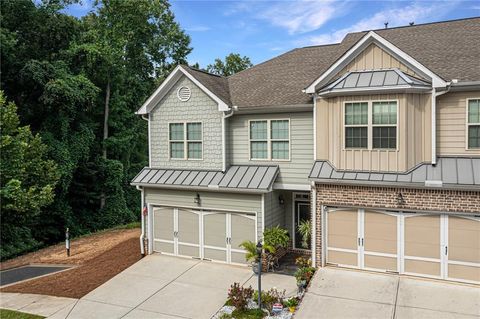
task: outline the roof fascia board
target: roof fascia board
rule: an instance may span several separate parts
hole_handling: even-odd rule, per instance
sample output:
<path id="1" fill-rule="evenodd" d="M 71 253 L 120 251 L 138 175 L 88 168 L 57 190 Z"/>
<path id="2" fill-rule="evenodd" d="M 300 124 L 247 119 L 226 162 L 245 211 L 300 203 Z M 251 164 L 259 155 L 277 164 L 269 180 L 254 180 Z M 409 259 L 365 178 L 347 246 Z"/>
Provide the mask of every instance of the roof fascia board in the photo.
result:
<path id="1" fill-rule="evenodd" d="M 182 75 L 185 75 L 189 79 L 217 103 L 219 112 L 229 111 L 231 108 L 216 95 L 205 87 L 205 86 L 192 75 L 188 72 L 179 64 L 169 75 L 162 83 L 157 89 L 147 100 L 135 114 L 147 114 L 151 112 L 159 101 L 164 97 Z"/>
<path id="2" fill-rule="evenodd" d="M 190 191 L 192 190 L 197 191 L 210 191 L 214 192 L 237 193 L 251 193 L 256 194 L 267 193 L 271 191 L 271 189 L 250 189 L 236 188 L 214 187 L 210 187 L 206 186 L 202 187 L 188 186 L 168 185 L 162 184 L 137 183 L 131 183 L 131 185 L 149 188 L 173 189 L 179 190 Z"/>
<path id="3" fill-rule="evenodd" d="M 316 89 L 323 84 L 327 83 L 331 78 L 345 67 L 352 60 L 372 43 L 375 43 L 398 59 L 405 62 L 421 74 L 432 79 L 432 85 L 435 87 L 444 87 L 448 84 L 434 73 L 413 58 L 373 31 L 370 31 L 359 41 L 351 48 L 339 59 L 326 70 L 321 76 L 305 89 L 305 93 L 311 94 L 315 93 Z"/>
<path id="4" fill-rule="evenodd" d="M 346 89 L 337 89 L 329 90 L 318 93 L 319 96 L 323 97 L 327 97 L 335 95 L 353 95 L 357 94 L 359 95 L 366 94 L 387 93 L 385 92 L 392 93 L 396 92 L 403 93 L 407 93 L 430 92 L 432 88 L 428 87 L 407 85 L 403 85 L 401 86 L 383 87 L 379 87 L 367 88 L 369 87 Z"/>
<path id="5" fill-rule="evenodd" d="M 263 113 L 282 112 L 286 112 L 293 111 L 291 112 L 308 111 L 313 111 L 313 103 L 312 104 L 308 104 L 286 105 L 275 105 L 267 106 L 245 107 L 240 107 L 235 111 L 235 115 L 238 114 L 259 114 Z"/>

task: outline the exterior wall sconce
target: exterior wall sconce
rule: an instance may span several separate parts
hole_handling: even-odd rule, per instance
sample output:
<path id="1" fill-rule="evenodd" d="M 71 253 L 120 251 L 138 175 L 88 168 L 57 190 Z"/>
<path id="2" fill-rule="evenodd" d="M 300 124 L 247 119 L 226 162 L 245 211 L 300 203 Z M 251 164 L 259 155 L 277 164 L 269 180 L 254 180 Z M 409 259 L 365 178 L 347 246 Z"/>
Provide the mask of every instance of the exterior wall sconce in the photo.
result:
<path id="1" fill-rule="evenodd" d="M 398 192 L 400 193 L 397 193 L 396 200 L 398 205 L 403 205 L 405 204 L 405 200 L 402 194 L 403 193 Z"/>
<path id="2" fill-rule="evenodd" d="M 198 192 L 194 198 L 194 203 L 200 205 L 201 201 L 200 195 Z"/>
<path id="3" fill-rule="evenodd" d="M 284 205 L 285 202 L 283 196 L 280 195 L 278 199 L 279 199 L 279 203 L 280 205 Z"/>

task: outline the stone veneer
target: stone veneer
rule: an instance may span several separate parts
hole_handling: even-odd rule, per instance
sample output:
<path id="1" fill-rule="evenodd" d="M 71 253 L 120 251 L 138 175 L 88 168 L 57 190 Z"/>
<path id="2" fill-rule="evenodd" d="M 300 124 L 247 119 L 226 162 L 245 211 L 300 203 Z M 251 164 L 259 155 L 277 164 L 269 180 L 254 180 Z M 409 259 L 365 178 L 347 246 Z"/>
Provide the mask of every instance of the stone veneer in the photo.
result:
<path id="1" fill-rule="evenodd" d="M 377 208 L 402 211 L 413 211 L 480 214 L 480 191 L 429 189 L 420 189 L 385 187 L 374 187 L 320 184 L 316 184 L 316 212 L 317 216 L 316 221 L 316 265 L 321 267 L 322 235 L 321 220 L 322 206 L 346 207 L 359 208 Z M 398 193 L 402 194 L 405 203 L 400 206 L 397 202 Z"/>

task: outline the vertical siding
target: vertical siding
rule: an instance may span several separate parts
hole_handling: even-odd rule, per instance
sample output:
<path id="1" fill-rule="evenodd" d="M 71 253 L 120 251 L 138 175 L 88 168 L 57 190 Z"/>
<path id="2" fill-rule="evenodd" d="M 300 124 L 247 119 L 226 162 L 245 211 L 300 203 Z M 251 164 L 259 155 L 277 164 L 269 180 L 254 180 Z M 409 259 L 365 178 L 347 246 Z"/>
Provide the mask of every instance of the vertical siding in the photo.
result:
<path id="1" fill-rule="evenodd" d="M 377 171 L 405 171 L 421 162 L 430 161 L 431 153 L 431 94 L 388 94 L 386 95 L 376 95 L 354 96 L 319 99 L 317 103 L 317 158 L 330 160 L 337 169 Z M 392 150 L 344 149 L 344 102 L 353 101 L 376 101 L 379 100 L 398 100 L 397 149 Z"/>
<path id="2" fill-rule="evenodd" d="M 228 130 L 228 151 L 227 149 L 229 162 L 233 165 L 245 164 L 258 165 L 267 165 L 265 164 L 279 165 L 280 172 L 275 183 L 296 184 L 304 185 L 308 183 L 308 175 L 313 163 L 313 112 L 301 112 L 295 113 L 291 113 L 254 114 L 246 115 L 235 115 L 229 119 Z M 248 121 L 259 119 L 281 119 L 290 119 L 290 161 L 249 161 L 249 142 Z"/>
<path id="3" fill-rule="evenodd" d="M 439 97 L 437 103 L 437 151 L 439 155 L 480 155 L 480 150 L 478 149 L 467 150 L 467 129 L 466 125 L 467 121 L 467 98 L 480 98 L 480 91 L 474 92 L 462 92 L 448 93 Z"/>
<path id="4" fill-rule="evenodd" d="M 165 168 L 208 169 L 214 169 L 221 170 L 223 161 L 222 152 L 222 112 L 219 112 L 217 104 L 192 82 L 187 77 L 182 76 L 162 100 L 158 104 L 150 115 L 150 123 L 151 153 L 152 167 Z M 171 160 L 169 157 L 169 140 L 168 131 L 169 122 L 177 122 L 179 121 L 201 121 L 203 132 L 203 160 Z M 186 86 L 191 89 L 191 98 L 185 102 L 180 101 L 177 97 L 177 93 L 178 87 Z"/>
<path id="5" fill-rule="evenodd" d="M 410 75 L 417 77 L 421 77 L 403 63 L 376 45 L 375 44 L 371 44 L 348 64 L 344 69 L 337 74 L 337 78 L 343 75 L 349 71 L 356 71 L 377 69 L 381 69 L 398 68 L 403 72 Z"/>
<path id="6" fill-rule="evenodd" d="M 261 195 L 257 194 L 248 194 L 230 193 L 214 192 L 200 191 L 202 192 L 153 188 L 145 188 L 145 203 L 150 204 L 180 207 L 185 207 L 209 210 L 218 209 L 222 211 L 226 211 L 230 210 L 235 211 L 257 213 L 257 232 L 259 239 L 262 234 L 262 204 Z M 198 192 L 200 196 L 202 205 L 198 206 L 194 202 L 194 198 Z"/>
<path id="7" fill-rule="evenodd" d="M 279 197 L 284 195 L 279 191 L 273 191 L 265 194 L 265 228 L 275 227 L 276 226 L 285 227 L 285 205 L 279 205 Z M 288 199 L 284 197 L 285 203 Z"/>

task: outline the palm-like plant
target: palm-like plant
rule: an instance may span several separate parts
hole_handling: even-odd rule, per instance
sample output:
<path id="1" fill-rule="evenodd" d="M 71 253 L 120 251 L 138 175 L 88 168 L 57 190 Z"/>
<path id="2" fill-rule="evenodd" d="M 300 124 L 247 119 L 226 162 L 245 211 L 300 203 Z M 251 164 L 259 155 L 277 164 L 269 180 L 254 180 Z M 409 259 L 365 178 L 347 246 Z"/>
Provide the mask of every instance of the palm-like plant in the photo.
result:
<path id="1" fill-rule="evenodd" d="M 243 241 L 239 246 L 243 248 L 246 252 L 246 256 L 245 257 L 247 261 L 255 261 L 257 258 L 257 250 L 256 243 L 252 241 Z M 270 253 L 274 253 L 275 252 L 275 248 L 269 245 L 264 244 L 263 247 L 264 250 L 270 252 Z"/>
<path id="2" fill-rule="evenodd" d="M 311 224 L 310 220 L 303 220 L 305 221 L 301 221 L 297 227 L 297 228 L 299 232 L 302 237 L 302 241 L 301 244 L 303 248 L 308 249 L 308 243 L 310 239 L 312 230 L 311 228 Z"/>

